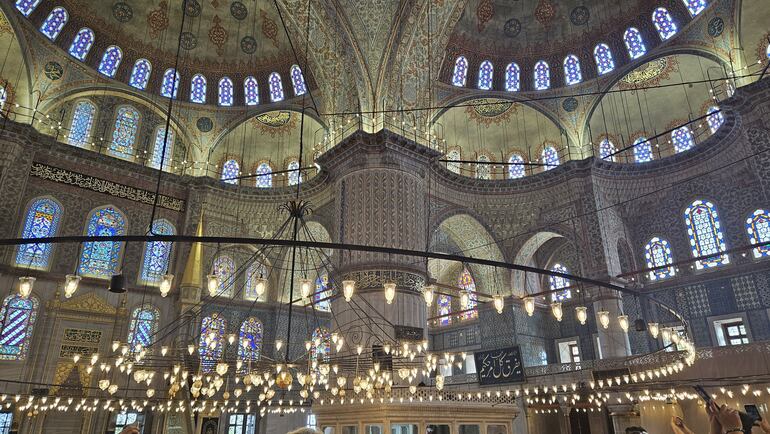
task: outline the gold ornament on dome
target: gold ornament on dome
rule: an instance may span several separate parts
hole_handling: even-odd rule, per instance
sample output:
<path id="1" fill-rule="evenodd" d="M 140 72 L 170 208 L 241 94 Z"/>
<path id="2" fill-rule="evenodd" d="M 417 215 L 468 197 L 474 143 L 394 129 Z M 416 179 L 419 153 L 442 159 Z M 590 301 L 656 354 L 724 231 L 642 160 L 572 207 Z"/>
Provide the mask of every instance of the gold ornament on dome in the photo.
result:
<path id="1" fill-rule="evenodd" d="M 677 60 L 673 57 L 663 57 L 647 63 L 641 67 L 631 72 L 622 78 L 618 84 L 621 89 L 633 89 L 637 87 L 657 86 L 661 81 L 669 78 L 671 73 L 677 71 L 678 67 Z"/>
<path id="2" fill-rule="evenodd" d="M 466 111 L 470 118 L 481 124 L 488 126 L 492 124 L 499 124 L 509 119 L 511 114 L 517 111 L 518 105 L 510 101 L 491 99 L 480 99 L 469 102 Z"/>
<path id="3" fill-rule="evenodd" d="M 278 33 L 278 27 L 276 23 L 269 17 L 266 11 L 260 9 L 260 13 L 262 22 L 262 32 L 264 36 L 272 41 L 274 46 L 278 48 L 278 43 L 277 39 Z"/>
<path id="4" fill-rule="evenodd" d="M 216 14 L 213 19 L 213 24 L 208 33 L 209 39 L 217 48 L 216 51 L 218 55 L 222 56 L 224 53 L 224 46 L 227 42 L 229 38 L 228 32 L 221 24 L 221 20 Z"/>
<path id="5" fill-rule="evenodd" d="M 150 30 L 150 36 L 153 38 L 157 38 L 160 34 L 162 32 L 167 29 L 169 25 L 168 8 L 168 4 L 166 0 L 162 0 L 157 8 L 150 11 L 147 16 L 147 20 Z"/>
<path id="6" fill-rule="evenodd" d="M 296 118 L 290 111 L 274 111 L 259 115 L 251 119 L 252 124 L 254 128 L 259 130 L 262 134 L 268 134 L 272 137 L 288 133 L 296 127 Z"/>

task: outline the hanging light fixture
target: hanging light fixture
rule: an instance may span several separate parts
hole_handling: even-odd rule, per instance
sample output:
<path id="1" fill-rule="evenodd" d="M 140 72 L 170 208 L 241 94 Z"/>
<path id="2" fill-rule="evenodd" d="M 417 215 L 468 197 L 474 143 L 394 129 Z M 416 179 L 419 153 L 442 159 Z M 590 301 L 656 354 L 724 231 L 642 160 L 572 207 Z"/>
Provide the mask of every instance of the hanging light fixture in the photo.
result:
<path id="1" fill-rule="evenodd" d="M 27 298 L 31 295 L 34 284 L 36 277 L 23 276 L 25 277 L 19 277 L 19 295 L 23 298 Z"/>
<path id="2" fill-rule="evenodd" d="M 502 314 L 504 309 L 504 299 L 502 295 L 498 294 L 496 294 L 493 298 L 493 300 L 494 306 L 497 311 L 498 314 Z"/>
<path id="3" fill-rule="evenodd" d="M 214 298 L 217 294 L 219 287 L 219 276 L 215 274 L 207 275 L 207 288 L 210 296 Z"/>
<path id="4" fill-rule="evenodd" d="M 609 312 L 607 311 L 598 311 L 597 314 L 599 318 L 600 323 L 604 329 L 608 329 L 610 322 Z"/>
<path id="5" fill-rule="evenodd" d="M 262 299 L 267 289 L 267 279 L 263 278 L 264 277 L 260 277 L 255 280 L 255 291 L 258 299 Z"/>
<path id="6" fill-rule="evenodd" d="M 343 289 L 343 293 L 344 297 L 347 302 L 350 302 L 355 291 L 355 281 L 353 280 L 346 280 L 342 282 Z"/>
<path id="7" fill-rule="evenodd" d="M 524 305 L 526 313 L 531 317 L 533 316 L 535 309 L 535 299 L 532 297 L 525 297 L 524 300 Z"/>
<path id="8" fill-rule="evenodd" d="M 629 328 L 629 320 L 627 315 L 619 315 L 618 317 L 618 321 L 620 326 L 623 331 L 627 333 Z"/>
<path id="9" fill-rule="evenodd" d="M 77 290 L 81 279 L 81 276 L 69 274 L 65 276 L 64 293 L 65 298 L 71 298 Z"/>
<path id="10" fill-rule="evenodd" d="M 174 276 L 173 274 L 166 274 L 161 277 L 160 288 L 159 286 L 161 296 L 166 297 L 170 291 L 173 282 Z"/>
<path id="11" fill-rule="evenodd" d="M 661 336 L 664 342 L 671 342 L 671 333 L 670 329 L 666 328 L 664 328 L 661 332 Z"/>
<path id="12" fill-rule="evenodd" d="M 560 302 L 553 302 L 551 305 L 551 309 L 554 316 L 558 322 L 561 322 L 563 315 L 562 303 Z"/>
<path id="13" fill-rule="evenodd" d="M 422 294 L 427 307 L 429 307 L 432 305 L 434 298 L 434 293 L 435 289 L 432 285 L 428 285 L 423 288 L 423 290 Z"/>
<path id="14" fill-rule="evenodd" d="M 301 279 L 300 282 L 300 289 L 301 295 L 303 299 L 309 298 L 312 293 L 312 282 L 308 279 Z"/>
<path id="15" fill-rule="evenodd" d="M 585 325 L 587 320 L 587 307 L 583 306 L 579 306 L 575 308 L 576 312 L 576 316 L 581 325 Z"/>
<path id="16" fill-rule="evenodd" d="M 460 299 L 461 309 L 463 310 L 468 309 L 468 308 L 470 301 L 470 297 L 467 291 L 462 291 L 461 294 Z"/>
<path id="17" fill-rule="evenodd" d="M 387 304 L 392 304 L 393 300 L 395 299 L 396 291 L 396 284 L 391 282 L 392 283 L 385 283 L 384 285 L 384 289 L 385 297 Z"/>
<path id="18" fill-rule="evenodd" d="M 654 322 L 652 322 L 648 324 L 648 328 L 651 335 L 654 339 L 657 339 L 659 334 L 660 329 L 659 328 L 659 324 Z"/>

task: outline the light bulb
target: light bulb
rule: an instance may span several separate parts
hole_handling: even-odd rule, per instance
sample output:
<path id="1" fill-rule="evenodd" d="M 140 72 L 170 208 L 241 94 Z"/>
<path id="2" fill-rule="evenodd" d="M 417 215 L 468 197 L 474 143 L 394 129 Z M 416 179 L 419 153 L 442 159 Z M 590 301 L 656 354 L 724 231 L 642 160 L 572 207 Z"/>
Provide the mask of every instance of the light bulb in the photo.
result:
<path id="1" fill-rule="evenodd" d="M 343 289 L 343 293 L 344 297 L 347 302 L 350 302 L 355 290 L 355 281 L 351 280 L 346 280 L 342 282 Z"/>
<path id="2" fill-rule="evenodd" d="M 648 328 L 651 335 L 654 339 L 657 339 L 659 334 L 660 328 L 659 330 L 659 325 L 660 324 L 651 322 L 652 323 L 648 323 Z"/>
<path id="3" fill-rule="evenodd" d="M 161 277 L 160 288 L 159 286 L 161 296 L 166 297 L 170 291 L 173 282 L 174 276 L 173 274 L 166 274 Z"/>
<path id="4" fill-rule="evenodd" d="M 77 290 L 81 279 L 81 276 L 69 274 L 65 276 L 64 293 L 65 298 L 71 298 Z"/>
<path id="5" fill-rule="evenodd" d="M 555 302 L 551 304 L 551 306 L 552 312 L 557 321 L 559 322 L 563 319 L 563 314 L 562 303 L 558 302 Z"/>
<path id="6" fill-rule="evenodd" d="M 427 307 L 429 307 L 432 305 L 434 298 L 434 292 L 435 290 L 433 286 L 429 285 L 423 288 L 423 292 L 422 294 Z"/>
<path id="7" fill-rule="evenodd" d="M 629 323 L 628 316 L 626 315 L 619 315 L 618 317 L 618 321 L 621 328 L 624 332 L 628 332 L 629 327 Z"/>
<path id="8" fill-rule="evenodd" d="M 533 297 L 525 297 L 524 299 L 524 303 L 525 311 L 527 312 L 528 316 L 532 317 L 534 313 L 535 309 L 535 301 Z"/>
<path id="9" fill-rule="evenodd" d="M 385 283 L 384 286 L 385 297 L 387 304 L 392 304 L 393 300 L 395 299 L 396 291 L 396 284 L 394 283 Z"/>
<path id="10" fill-rule="evenodd" d="M 308 279 L 301 279 L 300 282 L 300 289 L 301 295 L 303 299 L 309 298 L 312 292 L 312 284 L 310 280 Z"/>
<path id="11" fill-rule="evenodd" d="M 276 340 L 275 342 L 276 350 L 279 351 L 281 350 L 283 344 L 282 340 Z"/>
<path id="12" fill-rule="evenodd" d="M 671 340 L 671 332 L 668 328 L 664 328 L 661 332 L 661 335 L 664 342 L 670 342 Z"/>
<path id="13" fill-rule="evenodd" d="M 605 330 L 609 327 L 610 321 L 609 312 L 607 311 L 598 311 L 597 314 L 599 318 L 600 323 Z"/>
<path id="14" fill-rule="evenodd" d="M 219 287 L 219 276 L 215 274 L 211 274 L 207 276 L 207 287 L 209 294 L 211 297 L 215 297 L 217 294 Z"/>
<path id="15" fill-rule="evenodd" d="M 579 306 L 575 308 L 576 312 L 576 316 L 581 325 L 585 325 L 587 320 L 587 307 L 583 306 Z"/>
<path id="16" fill-rule="evenodd" d="M 28 298 L 31 294 L 36 278 L 32 277 L 24 276 L 26 277 L 19 277 L 19 295 L 23 298 Z"/>
<path id="17" fill-rule="evenodd" d="M 502 295 L 498 294 L 496 295 L 495 295 L 493 300 L 494 306 L 498 313 L 498 314 L 502 314 L 504 309 L 504 299 Z"/>
<path id="18" fill-rule="evenodd" d="M 266 292 L 267 288 L 267 280 L 261 277 L 256 279 L 255 284 L 255 291 L 258 299 L 262 299 L 262 298 Z"/>

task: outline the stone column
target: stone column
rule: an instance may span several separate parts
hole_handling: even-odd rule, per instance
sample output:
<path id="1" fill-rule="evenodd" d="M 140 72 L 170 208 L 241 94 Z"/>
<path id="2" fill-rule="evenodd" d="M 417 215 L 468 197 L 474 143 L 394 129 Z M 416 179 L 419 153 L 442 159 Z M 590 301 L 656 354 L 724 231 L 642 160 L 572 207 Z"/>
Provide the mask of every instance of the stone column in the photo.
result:
<path id="1" fill-rule="evenodd" d="M 610 296 L 594 302 L 593 307 L 596 317 L 597 329 L 602 358 L 611 358 L 626 357 L 630 355 L 630 345 L 627 333 L 623 332 L 618 323 L 618 316 L 622 314 L 622 301 L 619 294 L 615 293 Z M 601 324 L 599 318 L 598 311 L 605 311 L 609 312 L 610 323 L 608 328 L 604 329 Z"/>

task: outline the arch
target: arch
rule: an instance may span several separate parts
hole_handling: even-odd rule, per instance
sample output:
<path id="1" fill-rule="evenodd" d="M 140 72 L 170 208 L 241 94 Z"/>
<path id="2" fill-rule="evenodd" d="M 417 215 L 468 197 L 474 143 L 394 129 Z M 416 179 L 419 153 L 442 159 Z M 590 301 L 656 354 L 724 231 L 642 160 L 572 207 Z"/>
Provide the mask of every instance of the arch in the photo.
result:
<path id="1" fill-rule="evenodd" d="M 640 31 L 634 27 L 629 27 L 624 34 L 624 42 L 630 59 L 634 60 L 639 58 L 646 54 L 647 49 Z"/>
<path id="2" fill-rule="evenodd" d="M 167 169 L 169 162 L 173 155 L 173 147 L 175 138 L 175 134 L 172 129 L 168 129 L 168 134 L 166 134 L 167 129 L 163 126 L 158 126 L 155 131 L 151 158 L 149 163 L 150 167 L 160 170 Z M 166 144 L 165 157 L 164 156 L 164 143 Z M 163 158 L 163 164 L 160 163 Z"/>
<path id="3" fill-rule="evenodd" d="M 248 76 L 244 81 L 244 85 L 245 105 L 249 106 L 259 105 L 259 90 L 258 81 L 252 76 Z"/>
<path id="4" fill-rule="evenodd" d="M 102 279 L 110 279 L 113 275 L 118 274 L 123 253 L 124 243 L 113 241 L 83 242 L 78 268 L 78 274 L 84 277 L 92 277 Z M 118 236 L 126 234 L 126 218 L 122 211 L 110 204 L 93 210 L 89 215 L 85 232 L 85 236 Z"/>
<path id="5" fill-rule="evenodd" d="M 448 161 L 446 165 L 447 169 L 454 173 L 461 174 L 461 164 L 459 161 L 462 159 L 460 151 L 457 149 L 452 149 L 447 153 L 446 158 Z"/>
<path id="6" fill-rule="evenodd" d="M 542 164 L 544 164 L 543 169 L 545 171 L 550 170 L 554 168 L 560 164 L 558 152 L 554 145 L 547 144 L 543 149 L 541 155 Z"/>
<path id="7" fill-rule="evenodd" d="M 713 134 L 717 132 L 724 122 L 724 116 L 718 106 L 712 106 L 707 109 L 707 122 L 711 133 Z"/>
<path id="8" fill-rule="evenodd" d="M 105 50 L 97 71 L 113 79 L 123 57 L 123 52 L 118 46 L 112 45 Z"/>
<path id="9" fill-rule="evenodd" d="M 129 348 L 133 351 L 137 351 L 138 347 L 143 348 L 147 348 L 152 345 L 159 326 L 160 312 L 157 307 L 146 303 L 145 305 L 135 308 L 132 312 L 130 319 L 127 341 Z"/>
<path id="10" fill-rule="evenodd" d="M 269 82 L 269 86 L 271 102 L 278 102 L 283 101 L 284 97 L 284 93 L 281 76 L 276 72 L 270 74 L 268 82 Z"/>
<path id="11" fill-rule="evenodd" d="M 164 72 L 161 89 L 161 94 L 163 97 L 175 99 L 177 98 L 180 77 L 178 72 L 176 72 L 173 68 L 169 68 Z"/>
<path id="12" fill-rule="evenodd" d="M 564 58 L 564 67 L 565 83 L 568 85 L 572 85 L 580 83 L 582 80 L 582 75 L 580 63 L 578 57 L 571 54 Z"/>
<path id="13" fill-rule="evenodd" d="M 457 87 L 465 87 L 467 79 L 468 63 L 467 59 L 463 56 L 456 57 L 452 79 L 452 84 Z"/>
<path id="14" fill-rule="evenodd" d="M 207 81 L 206 77 L 202 74 L 198 73 L 193 76 L 191 80 L 190 101 L 197 104 L 205 104 L 207 97 Z"/>
<path id="15" fill-rule="evenodd" d="M 290 69 L 290 75 L 292 80 L 293 90 L 295 96 L 300 96 L 304 95 L 307 91 L 306 83 L 301 69 L 298 65 L 294 64 Z"/>
<path id="16" fill-rule="evenodd" d="M 263 338 L 263 325 L 261 321 L 255 317 L 250 317 L 243 321 L 239 329 L 238 359 L 242 362 L 242 366 L 237 372 L 241 374 L 250 372 L 250 364 L 253 362 L 258 362 L 260 358 Z"/>
<path id="17" fill-rule="evenodd" d="M 490 157 L 485 154 L 480 154 L 477 159 L 478 164 L 475 165 L 476 173 L 476 179 L 489 180 L 492 178 L 491 167 L 489 164 L 484 164 L 491 162 Z"/>
<path id="18" fill-rule="evenodd" d="M 567 288 L 572 285 L 569 280 L 563 277 L 554 275 L 548 275 L 549 287 L 551 291 L 558 291 L 551 293 L 551 300 L 555 302 L 560 302 L 572 298 L 571 289 Z M 565 274 L 569 274 L 569 271 L 567 267 L 559 263 L 555 263 L 551 269 L 551 271 Z"/>
<path id="19" fill-rule="evenodd" d="M 516 179 L 521 178 L 525 176 L 526 170 L 524 164 L 525 162 L 522 156 L 518 154 L 512 154 L 508 160 L 508 169 L 507 173 L 509 179 Z"/>
<path id="20" fill-rule="evenodd" d="M 224 340 L 227 323 L 225 319 L 221 317 L 215 312 L 210 315 L 203 318 L 201 322 L 201 331 L 199 341 L 199 355 L 202 373 L 209 373 L 213 371 L 218 361 L 220 361 L 224 353 Z"/>
<path id="21" fill-rule="evenodd" d="M 476 292 L 475 294 L 476 288 L 475 282 L 469 270 L 465 266 L 458 277 L 458 286 L 460 290 L 468 293 L 468 301 L 466 306 L 461 306 L 462 310 L 468 311 L 461 314 L 461 320 L 474 319 L 478 317 L 478 312 L 477 308 L 478 302 L 478 298 Z"/>
<path id="22" fill-rule="evenodd" d="M 272 168 L 268 162 L 261 162 L 255 171 L 256 176 L 255 181 L 255 186 L 259 188 L 271 188 L 273 184 Z"/>
<path id="23" fill-rule="evenodd" d="M 20 238 L 29 239 L 51 237 L 56 235 L 62 216 L 62 208 L 60 203 L 51 197 L 40 197 L 33 200 L 27 208 L 26 215 Z M 50 259 L 53 249 L 53 243 L 32 243 L 20 245 L 17 249 L 17 253 L 15 262 L 17 266 L 47 270 L 50 266 Z"/>
<path id="24" fill-rule="evenodd" d="M 302 175 L 300 169 L 300 165 L 298 160 L 291 160 L 287 166 L 287 170 L 289 170 L 288 175 L 288 185 L 293 186 L 298 184 L 302 182 Z"/>
<path id="25" fill-rule="evenodd" d="M 68 51 L 70 55 L 81 61 L 84 61 L 95 41 L 95 33 L 89 28 L 81 28 L 76 35 Z"/>
<path id="26" fill-rule="evenodd" d="M 693 134 L 688 126 L 683 126 L 671 132 L 671 138 L 675 153 L 685 152 L 695 146 L 694 138 Z"/>
<path id="27" fill-rule="evenodd" d="M 16 9 L 23 15 L 28 18 L 30 15 L 37 7 L 40 4 L 41 0 L 16 0 L 15 5 Z"/>
<path id="28" fill-rule="evenodd" d="M 746 230 L 751 244 L 756 244 L 770 242 L 770 212 L 764 209 L 757 209 L 746 219 Z M 752 250 L 754 257 L 758 259 L 765 257 L 770 256 L 770 245 L 756 247 Z"/>
<path id="29" fill-rule="evenodd" d="M 236 265 L 234 260 L 229 254 L 219 254 L 214 260 L 212 265 L 211 274 L 216 275 L 218 278 L 219 284 L 217 294 L 217 296 L 232 298 L 233 296 L 235 283 Z"/>
<path id="30" fill-rule="evenodd" d="M 506 66 L 506 79 L 505 83 L 506 91 L 512 92 L 516 92 L 520 90 L 520 67 L 514 62 L 511 63 Z"/>
<path id="31" fill-rule="evenodd" d="M 678 31 L 677 25 L 673 18 L 667 9 L 663 7 L 660 7 L 655 9 L 652 15 L 652 20 L 655 27 L 661 40 L 666 41 L 675 35 Z"/>
<path id="32" fill-rule="evenodd" d="M 546 90 L 550 88 L 550 68 L 547 62 L 542 60 L 535 63 L 534 74 L 535 90 Z"/>
<path id="33" fill-rule="evenodd" d="M 112 138 L 108 148 L 108 152 L 117 157 L 127 159 L 133 159 L 135 152 L 134 147 L 138 130 L 140 118 L 139 112 L 133 106 L 128 105 L 117 108 L 116 116 L 113 128 Z"/>
<path id="34" fill-rule="evenodd" d="M 673 263 L 673 258 L 668 241 L 662 238 L 654 237 L 645 245 L 644 252 L 645 259 L 648 268 L 658 267 L 668 265 Z M 675 276 L 675 269 L 672 265 L 671 267 L 657 269 L 649 271 L 649 279 L 652 281 L 663 279 Z"/>
<path id="35" fill-rule="evenodd" d="M 133 67 L 129 82 L 129 85 L 133 87 L 141 90 L 145 90 L 149 81 L 152 69 L 152 65 L 150 61 L 146 59 L 138 59 L 135 63 Z"/>
<path id="36" fill-rule="evenodd" d="M 75 104 L 68 137 L 68 143 L 74 146 L 85 147 L 91 143 L 91 133 L 96 114 L 96 107 L 90 100 L 81 100 Z"/>
<path id="37" fill-rule="evenodd" d="M 331 312 L 331 301 L 329 297 L 332 295 L 329 286 L 329 280 L 328 275 L 324 273 L 316 278 L 315 285 L 315 289 L 313 299 L 313 305 L 316 310 L 327 312 Z"/>
<path id="38" fill-rule="evenodd" d="M 558 238 L 563 238 L 563 236 L 555 232 L 547 231 L 537 233 L 525 241 L 516 254 L 513 262 L 517 264 L 532 266 L 536 266 L 535 257 L 539 249 L 551 240 Z M 532 277 L 527 273 L 517 270 L 513 272 L 512 281 L 514 296 L 522 296 L 527 294 L 540 292 L 539 283 L 538 279 Z"/>
<path id="39" fill-rule="evenodd" d="M 707 0 L 682 0 L 688 11 L 692 17 L 694 17 L 701 13 L 708 5 Z"/>
<path id="40" fill-rule="evenodd" d="M 17 361 L 21 361 L 26 359 L 28 354 L 39 305 L 38 300 L 34 297 L 24 298 L 17 294 L 11 294 L 4 299 L 0 311 L 0 360 Z"/>
<path id="41" fill-rule="evenodd" d="M 226 161 L 223 165 L 221 175 L 221 180 L 226 183 L 235 185 L 239 185 L 239 179 L 236 178 L 240 176 L 240 166 L 237 160 L 231 159 Z"/>
<path id="42" fill-rule="evenodd" d="M 262 278 L 268 278 L 268 271 L 266 266 L 262 261 L 255 259 L 249 266 L 246 272 L 246 277 L 243 296 L 245 300 L 262 302 L 267 301 L 267 290 L 260 298 L 257 293 L 257 279 Z"/>
<path id="43" fill-rule="evenodd" d="M 324 327 L 318 327 L 313 332 L 311 338 L 310 359 L 313 364 L 329 362 L 328 361 L 330 357 L 331 343 L 331 337 L 329 331 Z"/>
<path id="44" fill-rule="evenodd" d="M 228 77 L 223 77 L 218 84 L 218 105 L 228 107 L 233 105 L 234 94 L 233 96 L 234 86 L 232 80 Z"/>
<path id="45" fill-rule="evenodd" d="M 609 47 L 606 43 L 600 43 L 595 47 L 594 52 L 594 56 L 597 67 L 598 74 L 601 75 L 607 74 L 615 69 L 615 65 L 612 53 Z"/>
<path id="46" fill-rule="evenodd" d="M 635 163 L 643 163 L 647 162 L 652 161 L 653 157 L 652 152 L 652 147 L 649 141 L 646 137 L 640 136 L 633 141 Z"/>
<path id="47" fill-rule="evenodd" d="M 684 215 L 685 223 L 690 241 L 693 257 L 698 257 L 708 255 L 717 254 L 727 250 L 717 210 L 715 206 L 709 201 L 699 199 L 695 201 L 685 210 Z M 695 261 L 695 265 L 698 270 L 729 264 L 729 257 L 726 253 L 722 255 Z"/>
<path id="48" fill-rule="evenodd" d="M 68 13 L 64 7 L 55 7 L 50 13 L 44 21 L 40 28 L 41 33 L 42 33 L 52 41 L 56 40 L 64 26 L 68 20 Z"/>
<path id="49" fill-rule="evenodd" d="M 486 60 L 481 63 L 479 67 L 477 87 L 481 90 L 491 90 L 493 83 L 493 73 L 494 69 L 493 65 L 490 60 Z"/>
<path id="50" fill-rule="evenodd" d="M 162 276 L 168 272 L 172 248 L 172 243 L 167 241 L 151 241 L 145 243 L 139 283 L 149 285 L 157 286 L 161 283 Z M 153 222 L 151 233 L 157 235 L 175 235 L 176 231 L 174 225 L 169 221 L 165 219 L 158 219 Z"/>
<path id="51" fill-rule="evenodd" d="M 600 142 L 599 149 L 599 154 L 601 159 L 606 161 L 615 162 L 615 154 L 617 150 L 615 146 L 611 140 L 607 136 Z"/>

